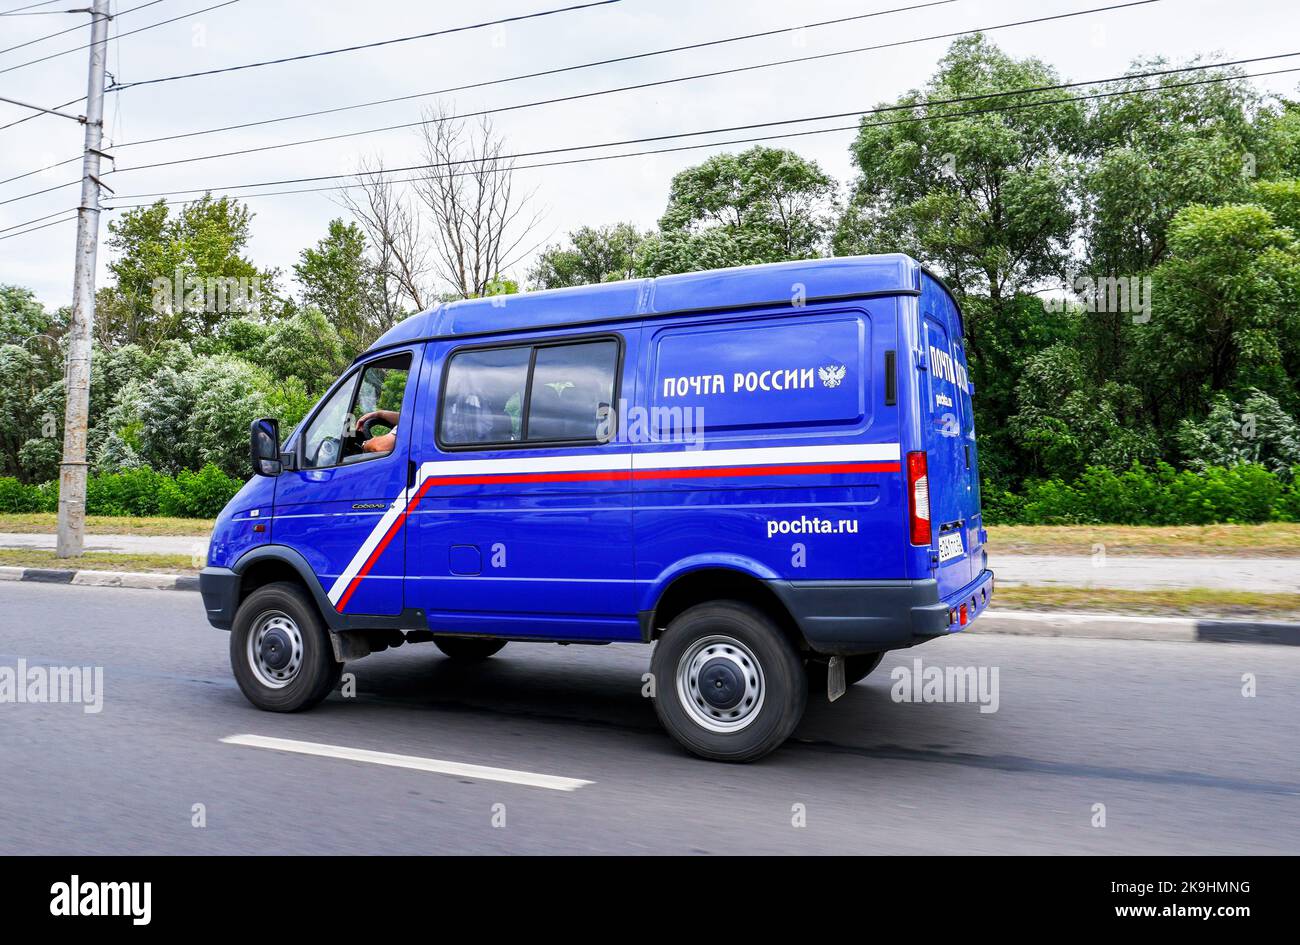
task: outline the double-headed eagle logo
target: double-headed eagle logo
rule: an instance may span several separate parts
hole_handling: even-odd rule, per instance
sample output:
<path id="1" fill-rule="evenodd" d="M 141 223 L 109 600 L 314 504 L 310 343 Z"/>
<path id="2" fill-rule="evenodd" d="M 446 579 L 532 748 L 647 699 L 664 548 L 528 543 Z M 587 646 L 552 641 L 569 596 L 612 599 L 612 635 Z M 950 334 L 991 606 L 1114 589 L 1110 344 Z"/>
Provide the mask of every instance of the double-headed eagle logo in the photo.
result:
<path id="1" fill-rule="evenodd" d="M 840 386 L 845 377 L 847 368 L 842 364 L 830 364 L 818 368 L 818 376 L 825 387 L 830 388 L 836 388 Z"/>

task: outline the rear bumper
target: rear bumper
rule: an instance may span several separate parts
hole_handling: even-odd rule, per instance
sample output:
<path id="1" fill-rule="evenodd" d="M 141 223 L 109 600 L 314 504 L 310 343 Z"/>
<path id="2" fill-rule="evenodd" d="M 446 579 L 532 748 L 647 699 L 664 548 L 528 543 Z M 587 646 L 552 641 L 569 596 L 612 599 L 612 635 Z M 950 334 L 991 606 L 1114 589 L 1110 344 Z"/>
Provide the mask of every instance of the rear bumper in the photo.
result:
<path id="1" fill-rule="evenodd" d="M 206 567 L 199 573 L 199 586 L 209 624 L 218 629 L 229 630 L 232 626 L 241 576 L 228 568 Z"/>
<path id="2" fill-rule="evenodd" d="M 834 581 L 768 581 L 768 585 L 789 610 L 810 647 L 819 654 L 848 655 L 902 648 L 963 629 L 990 604 L 993 588 L 993 572 L 985 569 L 974 582 L 947 598 L 940 598 L 936 580 Z M 959 617 L 963 603 L 967 613 L 965 624 Z M 956 621 L 949 615 L 958 612 Z"/>

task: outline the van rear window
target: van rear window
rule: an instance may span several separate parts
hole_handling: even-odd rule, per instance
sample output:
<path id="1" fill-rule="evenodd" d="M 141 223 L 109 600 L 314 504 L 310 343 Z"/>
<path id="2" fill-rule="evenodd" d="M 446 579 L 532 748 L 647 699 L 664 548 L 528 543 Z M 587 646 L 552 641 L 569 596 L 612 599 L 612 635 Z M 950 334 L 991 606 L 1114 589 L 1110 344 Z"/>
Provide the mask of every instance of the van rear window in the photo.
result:
<path id="1" fill-rule="evenodd" d="M 817 317 L 801 316 L 730 324 L 668 328 L 656 336 L 652 402 L 656 437 L 666 438 L 679 423 L 716 432 L 800 428 L 838 428 L 860 424 L 866 417 L 868 322 L 864 313 Z M 690 418 L 676 415 L 690 410 Z"/>

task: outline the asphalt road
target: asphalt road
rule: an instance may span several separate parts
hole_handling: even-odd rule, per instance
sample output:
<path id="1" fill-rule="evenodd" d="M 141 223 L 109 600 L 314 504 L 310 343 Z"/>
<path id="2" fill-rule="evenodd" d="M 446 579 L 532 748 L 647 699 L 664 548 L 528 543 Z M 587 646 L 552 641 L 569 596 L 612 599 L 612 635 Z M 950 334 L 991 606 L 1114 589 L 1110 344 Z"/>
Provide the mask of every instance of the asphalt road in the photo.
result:
<path id="1" fill-rule="evenodd" d="M 878 671 L 832 706 L 815 699 L 794 741 L 758 764 L 732 767 L 686 757 L 658 728 L 651 704 L 639 694 L 649 648 L 512 644 L 485 665 L 461 669 L 428 644 L 402 647 L 352 664 L 360 692 L 350 700 L 337 693 L 310 713 L 288 716 L 258 712 L 245 702 L 228 673 L 226 634 L 207 627 L 195 593 L 0 583 L 0 671 L 17 663 L 103 666 L 105 701 L 96 715 L 70 704 L 0 704 L 0 854 L 39 853 L 834 853 L 1300 853 L 1300 648 L 1251 645 L 1064 640 L 966 634 L 890 655 Z M 567 790 L 229 744 L 222 738 L 248 734 L 577 779 L 591 783 Z M 982 714 L 976 704 L 894 703 L 889 670 L 917 659 L 928 665 L 998 668 L 998 711 Z M 1241 694 L 1246 672 L 1255 676 L 1256 697 Z M 195 804 L 203 804 L 206 826 L 193 826 Z M 1105 827 L 1093 826 L 1097 805 L 1105 805 Z"/>

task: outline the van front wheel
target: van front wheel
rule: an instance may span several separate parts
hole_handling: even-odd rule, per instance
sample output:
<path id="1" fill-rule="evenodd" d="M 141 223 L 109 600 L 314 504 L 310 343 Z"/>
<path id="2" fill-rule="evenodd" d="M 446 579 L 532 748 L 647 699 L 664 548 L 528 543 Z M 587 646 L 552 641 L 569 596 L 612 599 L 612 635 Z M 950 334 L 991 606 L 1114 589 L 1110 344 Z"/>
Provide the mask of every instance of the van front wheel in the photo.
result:
<path id="1" fill-rule="evenodd" d="M 756 609 L 738 602 L 715 602 L 693 606 L 672 621 L 656 645 L 652 660 L 656 711 L 663 726 L 684 748 L 705 759 L 735 762 L 755 761 L 781 745 L 793 732 L 802 717 L 807 697 L 807 683 L 799 654 L 771 620 Z"/>
<path id="2" fill-rule="evenodd" d="M 310 708 L 323 700 L 338 683 L 343 664 L 335 662 L 327 631 L 313 603 L 299 587 L 287 582 L 277 582 L 257 589 L 241 603 L 232 624 L 230 654 L 233 673 L 243 694 L 255 706 L 268 711 L 289 712 Z"/>

